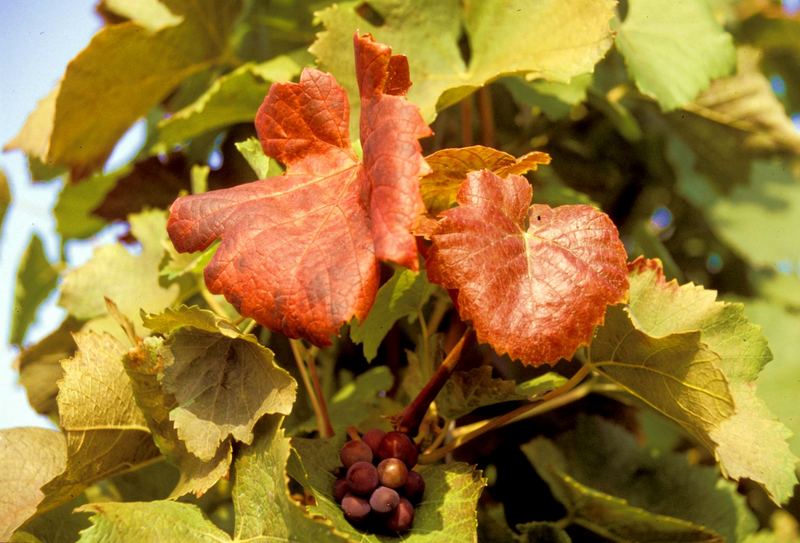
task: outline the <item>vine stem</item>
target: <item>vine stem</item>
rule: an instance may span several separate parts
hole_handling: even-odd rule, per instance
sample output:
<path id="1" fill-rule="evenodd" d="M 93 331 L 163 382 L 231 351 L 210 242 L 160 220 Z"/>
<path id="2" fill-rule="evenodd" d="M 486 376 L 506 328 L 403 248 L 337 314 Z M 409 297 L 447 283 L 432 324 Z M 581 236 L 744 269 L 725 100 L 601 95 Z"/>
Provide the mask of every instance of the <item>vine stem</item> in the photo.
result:
<path id="1" fill-rule="evenodd" d="M 475 333 L 472 329 L 468 328 L 440 365 L 426 384 L 414 399 L 401 413 L 395 426 L 397 430 L 412 434 L 416 434 L 427 410 L 451 375 L 460 361 L 460 356 L 466 341 Z"/>
<path id="2" fill-rule="evenodd" d="M 585 364 L 563 385 L 543 395 L 541 400 L 524 405 L 505 414 L 486 421 L 482 421 L 455 429 L 452 433 L 453 440 L 444 446 L 420 456 L 419 463 L 432 463 L 439 460 L 457 448 L 486 433 L 516 421 L 541 414 L 578 400 L 589 394 L 593 389 L 591 383 L 584 383 L 581 387 L 577 386 L 591 373 L 591 366 Z"/>
<path id="3" fill-rule="evenodd" d="M 312 385 L 312 382 L 307 369 L 303 354 L 304 349 L 300 340 L 294 339 L 289 340 L 295 362 L 308 395 L 316 418 L 318 431 L 321 437 L 326 438 L 333 436 L 334 432 L 329 417 L 322 393 L 314 364 L 310 363 L 309 368 L 314 367 L 313 374 L 316 387 Z"/>

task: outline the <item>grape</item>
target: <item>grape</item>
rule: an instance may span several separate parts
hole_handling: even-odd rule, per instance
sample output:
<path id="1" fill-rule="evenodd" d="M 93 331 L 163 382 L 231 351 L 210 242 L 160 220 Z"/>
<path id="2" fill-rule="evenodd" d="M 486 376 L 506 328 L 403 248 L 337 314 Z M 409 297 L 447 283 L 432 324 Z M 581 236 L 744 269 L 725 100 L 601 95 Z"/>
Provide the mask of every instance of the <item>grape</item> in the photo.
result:
<path id="1" fill-rule="evenodd" d="M 413 503 L 418 503 L 421 499 L 424 493 L 425 487 L 425 483 L 423 477 L 418 473 L 414 471 L 410 471 L 408 474 L 407 480 L 403 488 L 403 494 Z"/>
<path id="2" fill-rule="evenodd" d="M 339 453 L 340 459 L 345 468 L 349 469 L 354 464 L 361 461 L 368 462 L 372 462 L 373 456 L 372 450 L 367 444 L 360 440 L 354 440 L 346 442 Z"/>
<path id="3" fill-rule="evenodd" d="M 371 510 L 369 502 L 364 498 L 347 493 L 344 497 L 341 503 L 341 506 L 347 519 L 353 522 L 358 522 L 367 518 Z"/>
<path id="4" fill-rule="evenodd" d="M 377 470 L 371 463 L 364 461 L 359 461 L 352 465 L 348 470 L 346 479 L 350 490 L 352 493 L 365 496 L 370 494 L 379 484 L 379 479 Z"/>
<path id="5" fill-rule="evenodd" d="M 385 432 L 379 429 L 371 429 L 362 436 L 362 440 L 370 447 L 374 455 L 378 457 L 378 450 L 380 443 L 385 436 Z"/>
<path id="6" fill-rule="evenodd" d="M 379 462 L 377 469 L 381 485 L 391 488 L 396 489 L 403 487 L 406 483 L 408 475 L 408 469 L 402 461 L 396 458 L 389 458 Z"/>
<path id="7" fill-rule="evenodd" d="M 341 502 L 344 497 L 349 491 L 349 486 L 346 479 L 340 478 L 334 482 L 333 490 L 333 494 L 337 503 L 341 503 Z"/>
<path id="8" fill-rule="evenodd" d="M 400 533 L 408 531 L 412 525 L 414 517 L 414 506 L 405 498 L 400 498 L 398 505 L 391 512 L 386 518 L 385 523 L 386 528 L 393 532 Z"/>
<path id="9" fill-rule="evenodd" d="M 383 486 L 379 486 L 372 494 L 369 500 L 369 504 L 372 509 L 373 510 L 379 513 L 387 513 L 393 510 L 398 505 L 400 498 L 397 492 L 390 488 Z"/>
<path id="10" fill-rule="evenodd" d="M 397 458 L 404 462 L 408 468 L 412 468 L 416 465 L 418 457 L 418 450 L 416 445 L 407 434 L 401 432 L 393 431 L 386 434 L 379 445 L 378 452 L 378 456 L 383 459 L 392 458 Z"/>

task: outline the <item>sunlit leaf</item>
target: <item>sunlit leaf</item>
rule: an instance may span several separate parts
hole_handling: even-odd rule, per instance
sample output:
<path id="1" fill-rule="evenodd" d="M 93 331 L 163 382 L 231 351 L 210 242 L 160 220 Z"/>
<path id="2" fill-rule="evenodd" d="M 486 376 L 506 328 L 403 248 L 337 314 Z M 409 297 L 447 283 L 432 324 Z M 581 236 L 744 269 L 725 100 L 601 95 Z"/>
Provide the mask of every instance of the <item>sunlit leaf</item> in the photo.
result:
<path id="1" fill-rule="evenodd" d="M 410 84 L 405 57 L 391 56 L 391 50 L 366 36 L 354 38 L 361 91 L 364 162 L 360 162 L 351 149 L 347 128 L 348 111 L 346 94 L 330 75 L 311 69 L 305 69 L 299 83 L 273 84 L 257 116 L 256 125 L 265 152 L 287 166 L 286 175 L 218 191 L 180 198 L 172 207 L 168 228 L 173 242 L 180 252 L 203 250 L 219 237 L 222 243 L 204 274 L 210 291 L 223 294 L 244 315 L 291 337 L 304 337 L 319 345 L 327 345 L 342 325 L 354 317 L 362 320 L 371 306 L 378 286 L 378 260 L 387 260 L 417 269 L 417 248 L 410 229 L 423 205 L 418 190 L 418 176 L 427 171 L 417 139 L 430 133 L 420 118 L 417 108 L 402 98 Z M 362 200 L 369 193 L 369 205 Z"/>
<path id="2" fill-rule="evenodd" d="M 537 365 L 571 357 L 578 347 L 589 343 L 594 327 L 602 322 L 606 305 L 624 300 L 627 296 L 626 255 L 615 226 L 606 215 L 588 206 L 564 206 L 553 208 L 540 204 L 530 205 L 532 189 L 523 177 L 511 174 L 504 180 L 488 170 L 470 173 L 458 193 L 459 207 L 444 212 L 432 237 L 433 243 L 427 262 L 430 281 L 451 289 L 458 289 L 457 303 L 462 319 L 472 322 L 480 341 L 488 343 L 500 354 L 506 353 L 526 364 Z"/>

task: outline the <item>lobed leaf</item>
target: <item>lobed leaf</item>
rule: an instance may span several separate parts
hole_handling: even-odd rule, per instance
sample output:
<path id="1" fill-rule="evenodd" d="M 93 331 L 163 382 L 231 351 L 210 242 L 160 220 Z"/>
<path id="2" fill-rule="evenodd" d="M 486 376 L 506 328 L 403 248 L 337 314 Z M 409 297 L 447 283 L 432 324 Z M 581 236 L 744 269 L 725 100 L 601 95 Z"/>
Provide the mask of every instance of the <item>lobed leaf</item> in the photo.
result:
<path id="1" fill-rule="evenodd" d="M 530 171 L 535 171 L 540 164 L 549 164 L 551 158 L 546 153 L 535 151 L 516 158 L 509 154 L 492 148 L 480 146 L 438 150 L 425 158 L 432 171 L 420 180 L 420 190 L 428 212 L 434 215 L 451 207 L 456 204 L 457 191 L 467 177 L 468 172 L 483 170 L 489 170 L 502 177 L 512 174 L 522 175 Z"/>
<path id="2" fill-rule="evenodd" d="M 46 497 L 39 510 L 50 508 L 75 498 L 90 484 L 145 463 L 159 455 L 143 416 L 136 404 L 130 381 L 121 362 L 125 351 L 121 344 L 109 335 L 86 331 L 74 335 L 78 350 L 74 357 L 61 363 L 65 374 L 59 385 L 58 402 L 60 425 L 66 437 L 67 459 L 64 471 L 46 484 L 42 489 Z"/>
<path id="3" fill-rule="evenodd" d="M 532 189 L 524 178 L 512 174 L 504 180 L 488 170 L 470 173 L 458 193 L 459 207 L 444 212 L 432 236 L 433 245 L 427 260 L 429 278 L 446 288 L 458 289 L 457 301 L 462 319 L 471 321 L 480 341 L 488 343 L 500 354 L 508 353 L 511 357 L 531 365 L 555 362 L 562 357 L 571 357 L 578 347 L 589 343 L 594 327 L 602 322 L 606 305 L 622 301 L 627 297 L 626 254 L 615 227 L 606 215 L 588 206 L 564 206 L 553 208 L 539 204 L 529 207 Z"/>
<path id="4" fill-rule="evenodd" d="M 167 229 L 178 251 L 202 251 L 218 238 L 222 244 L 204 273 L 211 292 L 222 293 L 244 315 L 291 337 L 304 337 L 318 345 L 330 345 L 330 337 L 353 317 L 363 319 L 372 305 L 378 281 L 378 260 L 397 262 L 412 269 L 417 269 L 417 251 L 410 227 L 423 206 L 418 192 L 418 177 L 427 171 L 417 139 L 430 134 L 416 108 L 402 98 L 409 86 L 407 62 L 368 36 L 354 38 L 362 107 L 361 136 L 364 158 L 361 163 L 351 149 L 347 126 L 348 108 L 345 92 L 330 75 L 307 68 L 298 83 L 274 84 L 258 113 L 255 124 L 265 153 L 286 165 L 286 174 L 221 191 L 179 198 L 172 207 Z"/>
<path id="5" fill-rule="evenodd" d="M 0 540 L 8 541 L 14 531 L 35 514 L 38 506 L 45 496 L 40 488 L 64 470 L 67 452 L 64 436 L 59 432 L 41 428 L 13 428 L 0 431 L 0 484 L 3 490 L 0 494 Z"/>
<path id="6" fill-rule="evenodd" d="M 589 72 L 608 50 L 612 42 L 609 21 L 613 16 L 615 4 L 613 0 L 580 0 L 568 2 L 553 0 L 516 0 L 509 2 L 478 0 L 463 2 L 457 0 L 427 1 L 374 0 L 368 3 L 378 22 L 361 16 L 362 2 L 354 1 L 333 5 L 319 12 L 318 17 L 325 27 L 310 49 L 324 68 L 331 71 L 345 87 L 351 97 L 356 97 L 356 85 L 350 76 L 354 64 L 343 52 L 353 31 L 371 32 L 380 41 L 409 57 L 415 84 L 409 93 L 409 99 L 420 106 L 424 119 L 429 122 L 435 118 L 437 112 L 457 102 L 478 88 L 504 75 L 522 74 L 531 79 L 540 78 L 565 82 L 576 76 Z M 470 44 L 471 58 L 466 63 L 458 45 L 464 31 Z"/>
<path id="7" fill-rule="evenodd" d="M 619 27 L 615 44 L 625 59 L 628 70 L 640 91 L 656 99 L 664 110 L 671 110 L 681 106 L 694 99 L 700 91 L 705 90 L 713 79 L 727 75 L 735 68 L 735 51 L 732 37 L 719 24 L 706 0 L 690 0 L 665 4 L 657 0 L 631 0 L 626 18 Z"/>
<path id="8" fill-rule="evenodd" d="M 7 144 L 7 148 L 18 148 L 48 164 L 54 163 L 70 167 L 81 175 L 94 169 L 105 161 L 115 143 L 136 120 L 157 104 L 184 79 L 218 61 L 225 51 L 226 43 L 242 5 L 241 1 L 202 0 L 198 2 L 186 0 L 171 0 L 168 5 L 159 3 L 158 14 L 142 12 L 131 21 L 104 26 L 94 37 L 88 46 L 71 61 L 56 88 L 38 104 L 17 136 Z M 103 92 L 97 93 L 97 81 L 103 81 Z M 174 25 L 176 16 L 181 21 Z"/>
<path id="9" fill-rule="evenodd" d="M 746 477 L 763 485 L 771 498 L 779 504 L 789 498 L 797 481 L 795 470 L 798 459 L 790 450 L 786 440 L 792 433 L 771 414 L 763 401 L 755 395 L 755 381 L 760 371 L 772 357 L 760 328 L 747 321 L 741 305 L 716 301 L 716 293 L 691 284 L 679 285 L 674 281 L 667 282 L 659 261 L 639 258 L 631 264 L 631 291 L 629 311 L 636 327 L 648 334 L 660 337 L 669 334 L 679 334 L 691 330 L 699 330 L 702 343 L 720 356 L 718 367 L 727 381 L 735 411 L 719 423 L 715 423 L 709 433 L 715 453 L 725 474 L 736 479 Z"/>
<path id="10" fill-rule="evenodd" d="M 424 271 L 418 272 L 406 269 L 397 269 L 393 275 L 378 291 L 373 305 L 369 313 L 363 321 L 350 323 L 350 336 L 352 341 L 357 344 L 363 344 L 364 355 L 369 363 L 377 356 L 378 348 L 388 332 L 397 321 L 405 317 L 410 321 L 415 320 L 419 312 L 432 293 L 433 287 L 428 281 Z"/>

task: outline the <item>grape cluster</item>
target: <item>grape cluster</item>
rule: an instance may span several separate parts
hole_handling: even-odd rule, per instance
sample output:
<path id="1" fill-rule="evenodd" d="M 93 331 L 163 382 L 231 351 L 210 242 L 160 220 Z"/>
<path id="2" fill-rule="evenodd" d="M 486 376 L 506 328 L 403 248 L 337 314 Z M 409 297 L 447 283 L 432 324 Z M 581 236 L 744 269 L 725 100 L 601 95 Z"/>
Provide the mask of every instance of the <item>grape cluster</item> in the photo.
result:
<path id="1" fill-rule="evenodd" d="M 344 444 L 339 455 L 343 467 L 338 468 L 333 490 L 334 497 L 341 506 L 346 518 L 354 525 L 365 530 L 382 531 L 399 534 L 411 529 L 414 517 L 414 505 L 420 503 L 426 486 L 421 475 L 413 470 L 418 458 L 418 447 L 407 434 L 395 431 L 386 433 L 378 429 L 371 429 L 358 439 L 352 439 Z"/>

